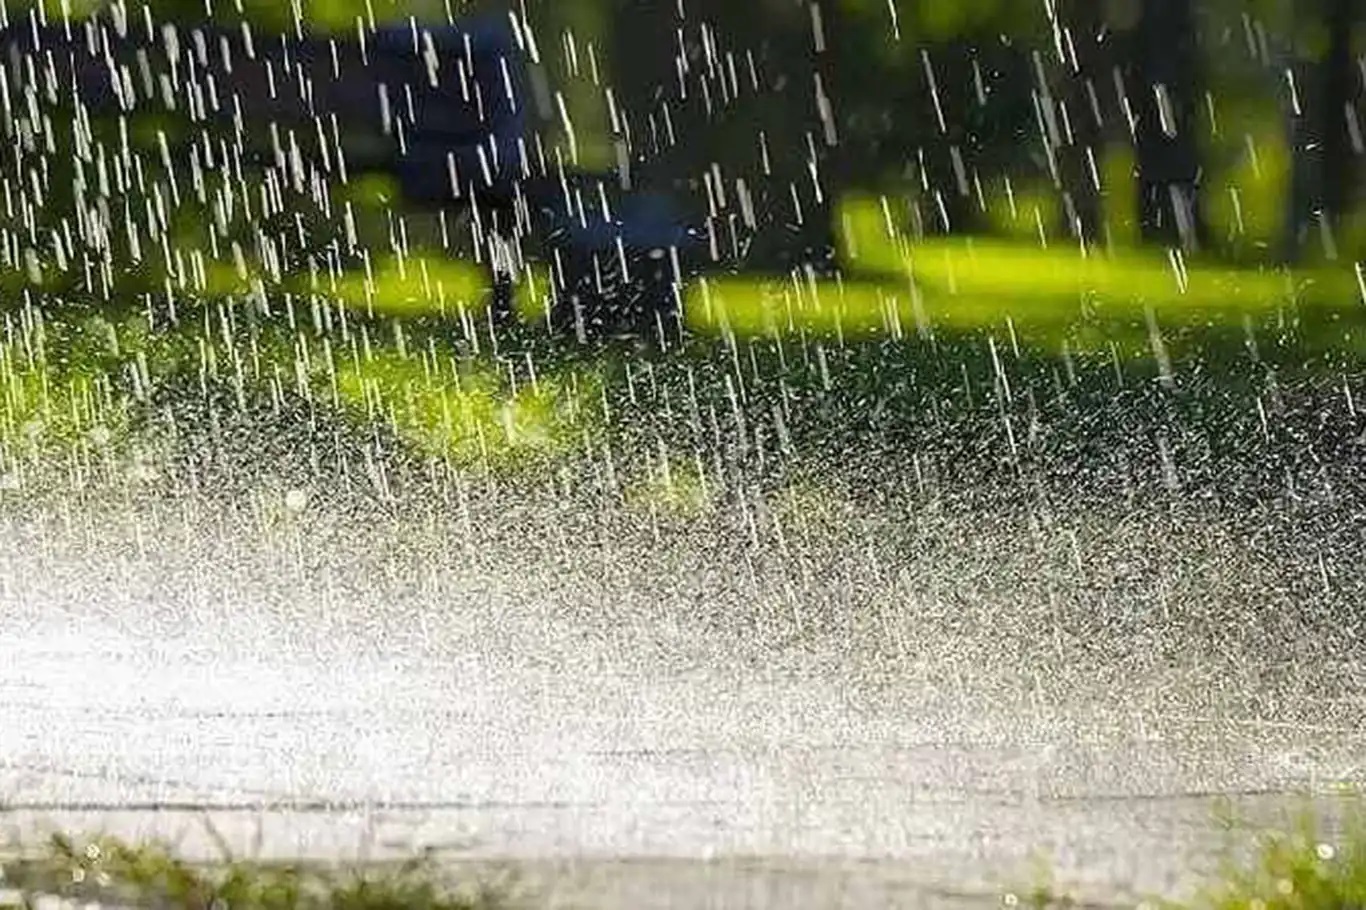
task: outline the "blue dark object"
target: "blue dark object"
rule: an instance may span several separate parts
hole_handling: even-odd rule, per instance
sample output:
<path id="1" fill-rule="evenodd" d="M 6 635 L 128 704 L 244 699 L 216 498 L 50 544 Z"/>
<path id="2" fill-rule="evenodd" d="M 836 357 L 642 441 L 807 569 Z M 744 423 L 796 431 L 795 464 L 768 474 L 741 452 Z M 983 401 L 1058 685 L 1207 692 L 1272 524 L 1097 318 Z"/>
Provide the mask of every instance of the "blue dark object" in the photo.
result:
<path id="1" fill-rule="evenodd" d="M 588 249 L 611 249 L 620 239 L 629 249 L 646 250 L 691 247 L 700 239 L 682 223 L 676 206 L 670 197 L 656 192 L 639 192 L 626 195 L 617 202 L 610 221 L 598 206 L 590 202 L 585 203 L 582 216 L 567 204 L 563 194 L 552 192 L 548 194 L 546 213 L 553 223 L 552 236 L 573 246 Z M 616 179 L 609 174 L 596 179 L 604 182 Z"/>
<path id="2" fill-rule="evenodd" d="M 474 205 L 493 215 L 485 242 L 507 242 L 550 263 L 557 284 L 555 321 L 585 335 L 624 329 L 649 331 L 672 321 L 677 282 L 697 267 L 702 237 L 686 223 L 675 200 L 657 193 L 620 191 L 614 175 L 545 174 L 528 129 L 525 63 L 508 20 L 472 17 L 441 28 L 386 27 L 349 40 L 313 35 L 267 36 L 215 25 L 148 28 L 143 21 L 128 22 L 121 32 L 103 17 L 72 25 L 40 26 L 32 19 L 0 32 L 11 87 L 25 84 L 31 63 L 41 82 L 48 66 L 55 67 L 58 86 L 70 86 L 78 102 L 98 112 L 165 110 L 168 88 L 182 114 L 237 130 L 262 145 L 272 123 L 305 138 L 323 131 L 323 141 L 372 136 L 379 151 L 347 156 L 347 172 L 370 170 L 392 174 L 409 205 L 456 210 Z"/>
<path id="3" fill-rule="evenodd" d="M 546 240 L 556 271 L 559 305 L 554 314 L 560 327 L 573 330 L 579 337 L 616 332 L 643 335 L 669 331 L 676 316 L 677 295 L 683 279 L 702 268 L 703 234 L 687 224 L 674 199 L 664 194 L 648 192 L 614 193 L 609 189 L 618 183 L 615 175 L 603 174 L 528 183 L 527 206 Z"/>

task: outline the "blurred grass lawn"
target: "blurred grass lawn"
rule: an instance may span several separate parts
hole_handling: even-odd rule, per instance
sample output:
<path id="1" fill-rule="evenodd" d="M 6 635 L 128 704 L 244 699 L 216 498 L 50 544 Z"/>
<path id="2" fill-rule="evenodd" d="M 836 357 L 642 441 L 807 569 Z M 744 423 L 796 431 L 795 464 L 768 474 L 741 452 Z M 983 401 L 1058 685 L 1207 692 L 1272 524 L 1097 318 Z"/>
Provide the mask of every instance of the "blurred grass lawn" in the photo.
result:
<path id="1" fill-rule="evenodd" d="M 839 279 L 756 279 L 742 276 L 699 280 L 689 288 L 685 304 L 688 326 L 699 333 L 743 336 L 828 335 L 851 340 L 903 336 L 919 331 L 972 333 L 1009 330 L 1019 340 L 1056 354 L 1065 342 L 1074 350 L 1101 349 L 1113 341 L 1132 354 L 1143 352 L 1155 325 L 1177 328 L 1238 329 L 1247 321 L 1260 322 L 1293 306 L 1312 311 L 1323 321 L 1359 322 L 1366 293 L 1351 265 L 1300 270 L 1238 268 L 1144 250 L 1084 251 L 1078 247 L 983 237 L 964 237 L 911 240 L 894 228 L 888 209 L 877 199 L 854 196 L 843 201 L 838 221 L 844 276 Z"/>
<path id="2" fill-rule="evenodd" d="M 117 440 L 140 389 L 175 371 L 322 398 L 367 420 L 384 419 L 421 450 L 466 466 L 503 467 L 551 460 L 575 448 L 597 421 L 610 355 L 531 365 L 521 380 L 488 351 L 458 351 L 447 338 L 476 337 L 492 296 L 488 272 L 476 263 L 417 250 L 366 260 L 364 269 L 271 276 L 256 263 L 199 260 L 175 277 L 138 275 L 148 288 L 124 290 L 126 300 L 178 299 L 179 322 L 152 327 L 136 308 L 85 311 L 77 323 L 42 314 L 42 305 L 11 312 L 0 352 L 0 436 L 10 457 L 54 445 L 99 448 Z M 1275 331 L 1288 325 L 1307 346 L 1351 359 L 1366 356 L 1362 275 L 1348 264 L 1302 270 L 1237 268 L 1141 250 L 1097 252 L 1021 240 L 969 237 L 912 241 L 896 229 L 883 202 L 871 197 L 848 197 L 837 217 L 845 276 L 834 279 L 741 275 L 697 278 L 685 292 L 685 321 L 703 339 L 721 337 L 748 339 L 835 337 L 847 341 L 927 335 L 1004 339 L 1048 357 L 1091 351 L 1132 359 L 1165 356 L 1165 335 Z M 546 271 L 528 268 L 514 286 L 515 308 L 528 325 L 543 322 L 551 290 Z M 55 274 L 40 263 L 43 284 L 11 270 L 8 283 L 21 293 L 50 287 L 58 298 L 75 276 Z"/>

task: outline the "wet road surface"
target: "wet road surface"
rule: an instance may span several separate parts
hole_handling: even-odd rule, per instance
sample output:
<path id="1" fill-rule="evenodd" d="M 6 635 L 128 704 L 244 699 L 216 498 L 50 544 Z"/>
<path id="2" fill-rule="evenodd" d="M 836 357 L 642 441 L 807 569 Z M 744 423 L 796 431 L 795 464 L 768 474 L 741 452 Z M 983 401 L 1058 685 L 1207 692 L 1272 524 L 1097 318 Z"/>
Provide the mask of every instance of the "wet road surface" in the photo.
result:
<path id="1" fill-rule="evenodd" d="M 451 551 L 441 560 L 414 550 L 423 532 L 400 521 L 331 536 L 329 548 L 300 558 L 314 535 L 253 535 L 230 520 L 139 507 L 85 527 L 51 517 L 10 524 L 0 569 L 0 825 L 31 837 L 46 826 L 176 838 L 188 855 L 215 855 L 205 816 L 244 854 L 385 858 L 427 846 L 454 862 L 516 861 L 543 905 L 853 907 L 992 905 L 1004 889 L 1033 884 L 1036 859 L 1046 859 L 1060 885 L 1101 901 L 1183 892 L 1228 849 L 1247 848 L 1249 835 L 1221 832 L 1213 811 L 1217 796 L 1247 820 L 1274 820 L 1311 788 L 1331 814 L 1333 785 L 1365 778 L 1363 734 L 1348 728 L 1183 713 L 1174 692 L 1165 711 L 1116 698 L 1029 708 L 984 683 L 957 700 L 895 687 L 859 687 L 851 658 L 774 651 L 771 660 L 728 660 L 731 644 L 706 627 L 647 621 L 649 604 L 672 597 L 661 588 L 577 587 L 574 598 L 617 608 L 609 623 L 563 607 L 564 593 L 548 594 L 554 567 L 502 567 Z"/>

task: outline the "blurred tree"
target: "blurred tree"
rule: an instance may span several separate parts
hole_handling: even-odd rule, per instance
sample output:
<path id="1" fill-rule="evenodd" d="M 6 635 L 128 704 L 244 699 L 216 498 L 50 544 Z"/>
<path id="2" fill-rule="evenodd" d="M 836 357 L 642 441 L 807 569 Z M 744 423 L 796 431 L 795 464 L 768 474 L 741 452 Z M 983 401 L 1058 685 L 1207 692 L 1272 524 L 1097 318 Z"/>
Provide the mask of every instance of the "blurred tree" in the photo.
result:
<path id="1" fill-rule="evenodd" d="M 843 0 L 844 20 L 836 40 L 839 51 L 838 91 L 845 137 L 842 154 L 862 182 L 900 191 L 910 197 L 913 231 L 966 232 L 982 230 L 1001 220 L 990 215 L 1003 202 L 1013 221 L 1022 213 L 1017 197 L 1034 195 L 1031 188 L 1054 179 L 1050 140 L 1037 113 L 1041 87 L 1030 51 L 1037 47 L 1043 18 L 1034 6 L 983 0 L 949 3 Z"/>
<path id="2" fill-rule="evenodd" d="M 1055 106 L 1044 111 L 1055 123 L 1050 130 L 1057 158 L 1058 186 L 1062 193 L 1063 228 L 1076 239 L 1096 243 L 1104 237 L 1101 172 L 1104 159 L 1107 120 L 1118 123 L 1122 118 L 1112 111 L 1108 118 L 1101 101 L 1113 65 L 1104 8 L 1093 0 L 1060 0 L 1055 7 L 1049 6 L 1052 40 L 1047 52 L 1060 83 Z M 1051 93 L 1045 93 L 1040 104 L 1051 103 Z"/>
<path id="3" fill-rule="evenodd" d="M 533 89 L 534 119 L 547 145 L 547 154 L 564 162 L 564 166 L 599 171 L 612 167 L 616 159 L 606 95 L 615 79 L 614 33 L 617 27 L 612 13 L 613 0 L 524 0 L 505 10 L 523 16 L 535 46 L 529 47 L 528 62 Z"/>
<path id="4" fill-rule="evenodd" d="M 592 171 L 612 170 L 623 185 L 670 188 L 710 223 L 712 251 L 718 261 L 779 272 L 807 263 L 828 264 L 834 202 L 849 188 L 881 190 L 908 202 L 897 208 L 916 231 L 961 232 L 1004 230 L 1029 236 L 1116 239 L 1127 220 L 1142 240 L 1253 258 L 1280 244 L 1288 257 L 1316 247 L 1345 256 L 1362 192 L 1362 0 L 1044 0 L 1039 5 L 1002 0 L 500 0 L 120 0 L 132 18 L 146 7 L 158 18 L 186 21 L 249 19 L 258 29 L 289 31 L 297 21 L 348 36 L 359 22 L 437 21 L 479 13 L 525 18 L 529 69 L 530 152 Z M 425 172 L 434 193 L 444 188 L 444 170 Z M 64 0 L 41 0 L 48 16 L 60 15 Z M 73 15 L 92 5 L 69 0 Z"/>
<path id="5" fill-rule="evenodd" d="M 831 154 L 839 142 L 830 77 L 834 60 L 830 40 L 838 26 L 833 3 L 760 0 L 740 4 L 725 0 L 688 0 L 684 4 L 619 0 L 614 13 L 617 38 L 614 55 L 618 70 L 614 97 L 634 179 L 681 192 L 708 221 L 715 259 L 774 272 L 827 257 L 831 249 L 829 207 Z"/>
<path id="6" fill-rule="evenodd" d="M 1289 200 L 1284 248 L 1287 258 L 1297 258 L 1316 246 L 1328 259 L 1338 258 L 1343 229 L 1359 200 L 1363 153 L 1361 102 L 1366 74 L 1354 59 L 1354 39 L 1361 33 L 1366 15 L 1366 4 L 1359 0 L 1298 0 L 1294 5 L 1296 39 L 1285 70 L 1290 83 L 1289 138 L 1294 154 L 1293 182 Z"/>
<path id="7" fill-rule="evenodd" d="M 1139 189 L 1140 226 L 1144 240 L 1195 250 L 1208 238 L 1197 191 L 1200 170 L 1199 147 L 1196 131 L 1202 91 L 1197 23 L 1191 0 L 1143 0 L 1137 22 L 1120 46 L 1127 48 L 1121 68 L 1124 79 L 1124 100 L 1133 110 Z"/>

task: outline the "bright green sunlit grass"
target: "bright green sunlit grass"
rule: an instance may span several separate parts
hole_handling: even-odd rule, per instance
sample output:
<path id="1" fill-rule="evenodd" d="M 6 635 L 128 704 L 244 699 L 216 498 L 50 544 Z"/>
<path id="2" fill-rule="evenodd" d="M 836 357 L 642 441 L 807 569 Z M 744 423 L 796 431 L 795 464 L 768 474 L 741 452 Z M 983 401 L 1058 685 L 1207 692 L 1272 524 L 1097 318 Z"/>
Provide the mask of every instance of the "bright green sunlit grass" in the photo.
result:
<path id="1" fill-rule="evenodd" d="M 309 332 L 264 331 L 253 334 L 231 323 L 245 317 L 230 303 L 222 302 L 190 317 L 188 309 L 180 326 L 151 332 L 142 316 L 126 316 L 113 321 L 95 315 L 81 320 L 45 320 L 27 309 L 9 318 L 8 331 L 0 340 L 0 454 L 4 470 L 15 460 L 86 449 L 117 448 L 126 442 L 134 413 L 161 383 L 187 377 L 238 389 L 239 397 L 270 399 L 286 391 L 389 426 L 420 450 L 466 469 L 514 470 L 569 453 L 596 426 L 602 379 L 593 369 L 509 370 L 507 364 L 485 357 L 458 356 L 448 348 L 420 344 L 404 331 L 400 320 L 388 320 L 393 336 L 383 337 L 384 324 L 355 325 L 343 338 L 318 337 Z"/>
<path id="2" fill-rule="evenodd" d="M 474 262 L 432 256 L 382 256 L 363 269 L 347 271 L 337 278 L 302 275 L 291 278 L 286 283 L 289 288 L 298 292 L 321 291 L 349 308 L 371 314 L 402 317 L 431 316 L 456 318 L 462 313 L 481 313 L 487 306 L 491 288 L 486 270 Z"/>
<path id="3" fill-rule="evenodd" d="M 466 466 L 516 467 L 529 461 L 565 454 L 577 444 L 589 423 L 587 405 L 597 394 L 596 378 L 588 375 L 543 375 L 512 388 L 491 369 L 459 368 L 427 358 L 387 349 L 371 351 L 367 357 L 336 357 L 336 388 L 342 402 L 366 415 L 368 419 L 389 421 L 401 435 L 427 452 Z"/>
<path id="4" fill-rule="evenodd" d="M 843 259 L 850 276 L 841 280 L 730 278 L 697 281 L 689 290 L 685 305 L 689 327 L 701 332 L 757 336 L 803 333 L 835 334 L 848 338 L 901 335 L 928 328 L 969 332 L 1006 326 L 1025 337 L 1054 346 L 1065 339 L 1077 347 L 1130 336 L 1141 341 L 1153 321 L 1175 326 L 1237 327 L 1245 317 L 1261 318 L 1295 302 L 1348 311 L 1361 303 L 1350 266 L 1306 271 L 1234 269 L 1147 251 L 1087 252 L 1079 248 L 990 238 L 940 238 L 913 242 L 894 228 L 890 212 L 878 200 L 853 198 L 846 201 L 840 218 Z"/>

